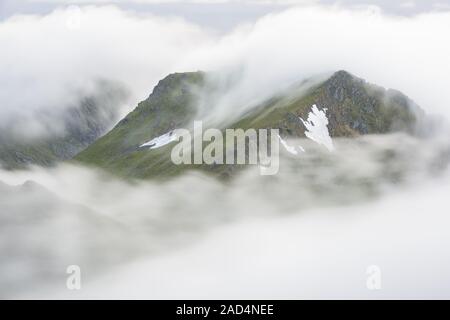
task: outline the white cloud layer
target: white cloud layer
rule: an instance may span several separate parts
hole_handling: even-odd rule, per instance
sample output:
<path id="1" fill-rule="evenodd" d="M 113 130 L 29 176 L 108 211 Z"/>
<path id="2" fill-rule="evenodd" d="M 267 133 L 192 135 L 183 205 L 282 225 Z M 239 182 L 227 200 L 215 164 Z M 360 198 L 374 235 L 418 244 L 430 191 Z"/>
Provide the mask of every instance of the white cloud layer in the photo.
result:
<path id="1" fill-rule="evenodd" d="M 222 104 L 226 114 L 236 114 L 236 108 L 264 98 L 287 84 L 313 75 L 345 69 L 372 82 L 403 91 L 428 111 L 449 115 L 450 91 L 446 89 L 450 80 L 450 46 L 447 40 L 450 24 L 450 13 L 435 12 L 409 17 L 385 16 L 376 8 L 353 10 L 317 6 L 292 8 L 280 13 L 267 15 L 253 24 L 242 25 L 226 35 L 219 35 L 177 18 L 165 18 L 128 12 L 112 6 L 88 6 L 61 9 L 45 16 L 16 16 L 0 24 L 0 82 L 2 86 L 0 93 L 0 122 L 9 122 L 14 115 L 63 107 L 75 101 L 81 93 L 92 92 L 96 79 L 104 79 L 122 83 L 132 91 L 132 97 L 128 102 L 128 111 L 149 94 L 156 82 L 170 72 L 196 70 L 217 70 L 227 72 L 239 70 L 241 77 L 231 95 Z"/>
<path id="2" fill-rule="evenodd" d="M 323 155 L 308 151 L 302 154 L 301 162 L 287 163 L 272 181 L 244 175 L 230 188 L 202 176 L 187 176 L 169 183 L 128 183 L 100 175 L 85 168 L 62 167 L 21 172 L 0 171 L 0 180 L 14 186 L 31 178 L 45 188 L 28 184 L 16 189 L 1 184 L 0 237 L 5 258 L 0 262 L 0 282 L 5 284 L 0 296 L 44 297 L 43 285 L 51 275 L 55 282 L 50 295 L 70 294 L 62 285 L 67 264 L 79 263 L 88 266 L 86 288 L 78 293 L 84 297 L 203 297 L 205 291 L 218 298 L 391 297 L 449 298 L 448 215 L 448 181 L 447 171 L 448 139 L 427 141 L 399 135 L 337 141 L 335 152 Z M 273 14 L 221 36 L 178 19 L 135 14 L 112 7 L 89 7 L 56 10 L 47 16 L 16 16 L 0 24 L 0 124 L 17 116 L 66 106 L 77 99 L 77 92 L 92 92 L 97 78 L 122 83 L 132 91 L 128 109 L 147 96 L 158 80 L 170 72 L 204 69 L 239 73 L 240 77 L 233 92 L 220 101 L 224 116 L 235 114 L 238 107 L 262 99 L 291 82 L 314 75 L 344 69 L 378 84 L 402 90 L 426 109 L 449 116 L 450 44 L 446 41 L 450 27 L 450 13 L 430 13 L 407 18 L 385 16 L 375 9 L 356 11 L 322 7 L 294 8 L 278 14 Z M 375 293 L 365 289 L 366 266 L 380 264 L 386 290 Z M 166 248 L 179 248 L 200 235 L 206 239 L 187 251 L 169 251 L 167 256 L 157 255 Z M 131 248 L 149 259 L 129 268 Z M 341 205 L 372 199 L 375 195 L 382 196 L 381 200 L 350 208 Z M 240 222 L 228 228 L 205 235 L 208 230 L 231 221 Z M 102 278 L 89 279 L 89 271 L 106 272 Z M 275 218 L 269 221 L 254 222 L 255 216 Z M 429 175 L 445 177 L 440 181 L 429 182 Z M 217 256 L 213 251 L 217 249 L 226 254 Z M 125 268 L 119 272 L 113 272 L 118 265 Z M 418 186 L 424 188 L 413 192 L 410 188 Z M 184 268 L 173 267 L 182 263 Z"/>
<path id="3" fill-rule="evenodd" d="M 88 7 L 82 8 L 70 7 L 63 10 L 57 10 L 47 16 L 16 16 L 0 24 L 0 81 L 2 88 L 0 92 L 0 125 L 24 114 L 48 111 L 73 105 L 83 95 L 92 94 L 95 90 L 97 81 L 101 79 L 120 83 L 132 89 L 133 96 L 129 103 L 133 105 L 148 94 L 155 83 L 169 72 L 176 70 L 175 65 L 184 51 L 192 51 L 200 42 L 204 43 L 207 38 L 205 32 L 176 18 L 165 19 L 151 16 L 144 17 L 121 11 L 114 7 Z"/>
<path id="4" fill-rule="evenodd" d="M 269 93 L 278 85 L 316 74 L 344 69 L 380 85 L 401 90 L 415 100 L 428 111 L 449 114 L 450 93 L 446 88 L 450 80 L 450 46 L 446 39 L 450 25 L 450 13 L 430 13 L 408 18 L 402 17 L 385 16 L 376 8 L 357 11 L 316 7 L 291 9 L 282 13 L 266 16 L 253 25 L 241 28 L 221 39 L 212 46 L 192 56 L 191 60 L 207 69 L 212 69 L 217 67 L 228 68 L 239 64 L 245 67 L 243 82 L 246 94 L 254 96 Z"/>
<path id="5" fill-rule="evenodd" d="M 74 298 L 231 299 L 371 298 L 450 298 L 449 208 L 450 175 L 445 168 L 448 163 L 448 141 L 424 140 L 398 134 L 394 135 L 366 136 L 355 139 L 336 139 L 336 151 L 331 153 L 306 138 L 293 143 L 303 145 L 307 151 L 300 156 L 283 158 L 279 174 L 270 178 L 259 176 L 254 168 L 226 184 L 199 174 L 186 175 L 168 182 L 152 181 L 131 183 L 102 175 L 91 169 L 66 165 L 51 169 L 36 168 L 23 172 L 0 171 L 0 181 L 16 187 L 0 184 L 0 256 L 0 298 Z M 82 291 L 68 291 L 65 286 L 67 265 L 80 265 L 82 272 Z M 380 266 L 382 291 L 367 290 L 367 269 L 371 265 Z M 36 182 L 19 186 L 29 180 Z"/>

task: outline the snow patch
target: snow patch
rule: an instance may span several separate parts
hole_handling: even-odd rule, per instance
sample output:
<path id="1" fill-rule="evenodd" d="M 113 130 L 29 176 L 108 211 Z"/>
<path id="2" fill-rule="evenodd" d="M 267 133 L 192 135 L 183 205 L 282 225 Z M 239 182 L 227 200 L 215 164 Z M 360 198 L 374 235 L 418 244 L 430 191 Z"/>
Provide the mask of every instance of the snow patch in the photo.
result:
<path id="1" fill-rule="evenodd" d="M 309 111 L 308 117 L 306 121 L 301 118 L 300 119 L 306 127 L 305 136 L 319 144 L 324 145 L 330 152 L 334 150 L 334 146 L 328 130 L 327 126 L 329 122 L 326 114 L 327 108 L 322 109 L 324 110 L 319 110 L 315 104 L 313 104 L 311 113 Z"/>
<path id="2" fill-rule="evenodd" d="M 173 129 L 172 131 L 171 131 L 153 139 L 141 145 L 140 148 L 149 147 L 149 149 L 154 149 L 159 148 L 172 142 L 178 140 L 178 136 Z"/>
<path id="3" fill-rule="evenodd" d="M 301 152 L 304 152 L 305 150 L 300 146 L 290 146 L 286 141 L 282 139 L 280 135 L 278 135 L 278 137 L 281 143 L 288 152 L 294 155 L 298 155 L 300 151 Z"/>

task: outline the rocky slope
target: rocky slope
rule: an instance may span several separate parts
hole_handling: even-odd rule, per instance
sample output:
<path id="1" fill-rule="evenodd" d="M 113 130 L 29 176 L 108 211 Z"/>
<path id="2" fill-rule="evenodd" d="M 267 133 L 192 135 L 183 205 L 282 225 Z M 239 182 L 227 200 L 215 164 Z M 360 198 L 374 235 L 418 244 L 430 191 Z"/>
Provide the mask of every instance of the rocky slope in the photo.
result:
<path id="1" fill-rule="evenodd" d="M 384 88 L 368 83 L 364 80 L 356 77 L 345 71 L 338 71 L 325 81 L 313 86 L 306 91 L 299 94 L 286 92 L 277 98 L 272 99 L 269 103 L 257 108 L 236 125 L 244 127 L 265 128 L 263 127 L 279 128 L 282 133 L 287 136 L 304 137 L 305 128 L 299 117 L 306 119 L 312 105 L 315 104 L 321 108 L 327 108 L 327 116 L 329 120 L 328 129 L 332 137 L 353 136 L 401 131 L 412 133 L 418 132 L 419 121 L 424 117 L 423 111 L 410 99 L 399 91 Z"/>

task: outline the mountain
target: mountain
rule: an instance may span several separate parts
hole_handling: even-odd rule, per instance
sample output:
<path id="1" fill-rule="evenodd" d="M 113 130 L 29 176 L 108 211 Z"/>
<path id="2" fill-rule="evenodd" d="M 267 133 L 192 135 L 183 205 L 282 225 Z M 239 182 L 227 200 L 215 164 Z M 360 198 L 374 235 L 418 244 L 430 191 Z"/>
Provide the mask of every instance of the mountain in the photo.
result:
<path id="1" fill-rule="evenodd" d="M 52 119 L 64 128 L 60 131 L 35 137 L 24 137 L 12 128 L 0 128 L 0 166 L 6 169 L 20 169 L 31 165 L 50 166 L 60 161 L 70 159 L 93 142 L 112 127 L 118 116 L 118 106 L 123 103 L 127 94 L 121 86 L 102 83 L 97 93 L 81 99 L 78 104 L 63 111 L 56 116 L 38 115 L 44 118 Z M 54 127 L 54 123 L 45 123 L 49 127 Z M 25 132 L 27 128 L 23 128 Z"/>
<path id="2" fill-rule="evenodd" d="M 344 71 L 338 71 L 326 79 L 319 81 L 305 81 L 289 88 L 252 108 L 226 128 L 244 128 L 278 128 L 283 137 L 305 137 L 305 127 L 300 118 L 306 119 L 314 103 L 321 108 L 327 108 L 328 126 L 331 137 L 354 137 L 360 135 L 404 131 L 412 134 L 416 131 L 423 113 L 417 105 L 401 92 L 390 90 L 371 84 Z M 141 178 L 173 176 L 187 169 L 201 169 L 217 174 L 229 174 L 231 166 L 219 165 L 192 165 L 176 166 L 171 162 L 170 155 L 174 142 L 157 149 L 150 150 L 139 147 L 150 140 L 165 134 L 176 128 L 192 128 L 192 122 L 198 114 L 196 108 L 205 92 L 214 91 L 209 75 L 203 72 L 173 73 L 161 80 L 147 99 L 138 104 L 137 108 L 116 125 L 112 130 L 75 157 L 76 161 L 105 169 L 125 177 Z"/>

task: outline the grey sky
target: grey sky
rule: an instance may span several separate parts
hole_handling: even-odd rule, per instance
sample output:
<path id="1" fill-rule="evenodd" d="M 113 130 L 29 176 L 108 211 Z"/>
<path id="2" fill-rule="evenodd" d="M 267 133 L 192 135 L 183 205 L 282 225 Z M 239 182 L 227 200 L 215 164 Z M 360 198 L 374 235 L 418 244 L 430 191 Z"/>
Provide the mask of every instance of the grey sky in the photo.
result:
<path id="1" fill-rule="evenodd" d="M 251 22 L 266 14 L 282 10 L 295 1 L 279 0 L 267 1 L 263 4 L 255 0 L 232 0 L 216 3 L 212 0 L 205 0 L 195 3 L 170 0 L 165 3 L 154 3 L 160 0 L 53 0 L 0 0 L 0 21 L 17 14 L 44 14 L 50 12 L 59 6 L 71 4 L 100 4 L 113 3 L 124 9 L 142 12 L 148 12 L 161 15 L 179 16 L 197 24 L 219 30 L 226 31 L 243 22 Z M 324 4 L 331 4 L 338 3 L 343 6 L 350 7 L 369 5 L 374 5 L 378 6 L 387 13 L 401 15 L 408 15 L 435 10 L 450 10 L 450 0 L 402 0 L 398 1 L 384 0 L 316 0 L 309 1 Z M 308 0 L 298 1 L 301 2 L 308 2 Z"/>

